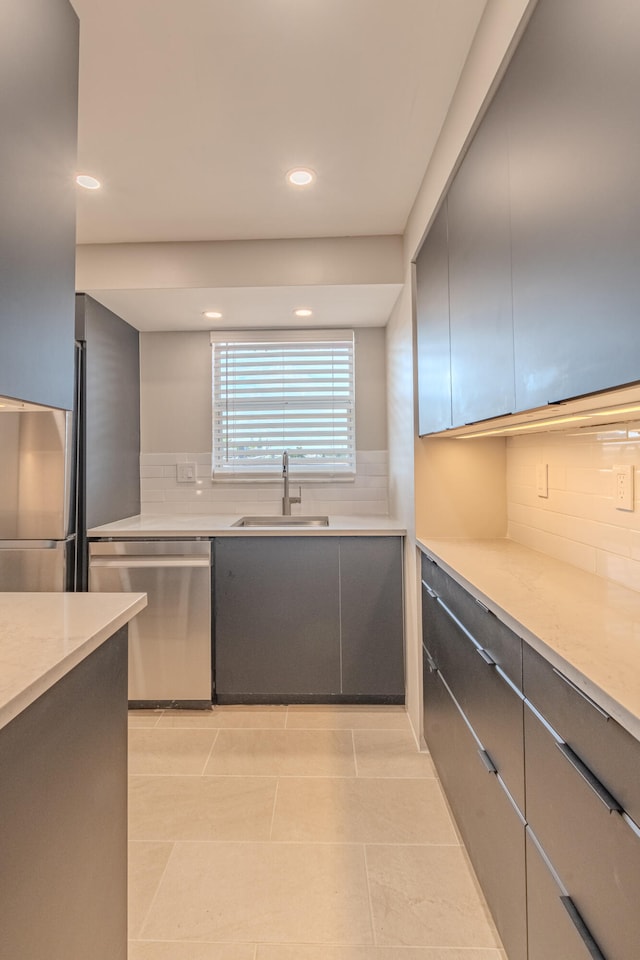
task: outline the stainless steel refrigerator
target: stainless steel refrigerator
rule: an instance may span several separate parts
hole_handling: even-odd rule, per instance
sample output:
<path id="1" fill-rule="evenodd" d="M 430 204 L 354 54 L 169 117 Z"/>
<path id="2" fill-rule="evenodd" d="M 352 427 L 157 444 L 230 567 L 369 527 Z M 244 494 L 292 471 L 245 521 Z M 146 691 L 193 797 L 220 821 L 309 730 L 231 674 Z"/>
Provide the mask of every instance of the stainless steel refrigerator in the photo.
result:
<path id="1" fill-rule="evenodd" d="M 76 571 L 73 417 L 70 412 L 45 408 L 0 398 L 0 591 L 58 591 L 75 589 Z"/>
<path id="2" fill-rule="evenodd" d="M 87 589 L 87 528 L 136 514 L 140 512 L 139 454 L 140 448 L 139 413 L 139 332 L 88 295 L 76 295 L 75 395 L 73 411 L 51 409 L 0 397 L 0 591 L 54 591 Z"/>

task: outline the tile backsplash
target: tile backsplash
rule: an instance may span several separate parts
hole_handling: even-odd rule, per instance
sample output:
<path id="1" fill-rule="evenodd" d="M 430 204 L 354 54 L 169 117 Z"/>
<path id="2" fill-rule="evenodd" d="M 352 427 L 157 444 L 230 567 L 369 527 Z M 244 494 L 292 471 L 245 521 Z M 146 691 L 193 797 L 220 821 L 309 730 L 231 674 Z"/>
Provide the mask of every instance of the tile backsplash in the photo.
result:
<path id="1" fill-rule="evenodd" d="M 621 424 L 604 429 L 590 429 L 579 432 L 552 433 L 512 437 L 507 440 L 507 484 L 508 538 L 640 592 L 640 424 Z M 617 510 L 614 499 L 614 465 L 632 465 L 635 482 L 634 511 Z M 548 498 L 537 495 L 536 466 L 548 464 Z"/>
<path id="2" fill-rule="evenodd" d="M 211 478 L 211 453 L 142 453 L 140 459 L 141 491 L 141 513 L 146 514 L 185 514 L 189 513 L 274 515 L 281 513 L 282 481 L 255 483 L 214 482 Z M 386 515 L 388 511 L 388 452 L 384 451 L 358 451 L 356 458 L 356 479 L 352 482 L 302 482 L 302 504 L 292 506 L 292 514 L 318 515 L 330 514 L 343 516 L 358 515 Z M 197 473 L 196 482 L 177 482 L 177 463 L 196 462 Z M 297 495 L 298 481 L 291 474 L 291 495 Z"/>

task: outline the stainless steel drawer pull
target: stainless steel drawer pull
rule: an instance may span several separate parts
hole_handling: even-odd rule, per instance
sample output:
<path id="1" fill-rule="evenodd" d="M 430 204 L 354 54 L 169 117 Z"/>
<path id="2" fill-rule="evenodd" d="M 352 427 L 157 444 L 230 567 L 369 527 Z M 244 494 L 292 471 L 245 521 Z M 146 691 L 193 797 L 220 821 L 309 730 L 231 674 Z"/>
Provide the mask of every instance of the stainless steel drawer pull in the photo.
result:
<path id="1" fill-rule="evenodd" d="M 422 579 L 422 584 L 429 596 L 434 599 L 437 599 L 437 595 L 429 585 L 423 580 Z"/>
<path id="2" fill-rule="evenodd" d="M 592 936 L 589 930 L 572 900 L 569 896 L 560 896 L 560 899 L 583 942 L 590 956 L 595 960 L 606 960 Z"/>
<path id="3" fill-rule="evenodd" d="M 603 785 L 565 742 L 560 742 L 555 744 L 567 760 L 576 771 L 584 780 L 607 809 L 611 813 L 622 813 L 622 807 L 606 789 Z"/>
<path id="4" fill-rule="evenodd" d="M 109 568 L 113 569 L 126 568 L 134 569 L 161 568 L 211 567 L 209 557 L 169 556 L 146 556 L 120 555 L 116 557 L 94 557 L 90 559 L 90 568 Z"/>
<path id="5" fill-rule="evenodd" d="M 474 597 L 473 598 L 478 606 L 480 606 L 482 610 L 486 613 L 490 613 L 489 608 L 481 601 L 478 598 Z"/>
<path id="6" fill-rule="evenodd" d="M 491 666 L 496 666 L 495 662 L 488 652 L 484 648 L 480 647 L 475 647 L 476 651 L 480 656 L 485 663 Z"/>
<path id="7" fill-rule="evenodd" d="M 552 672 L 556 675 L 594 709 L 606 720 L 611 719 L 609 714 L 594 701 L 573 682 L 569 679 L 560 671 L 554 667 Z"/>
<path id="8" fill-rule="evenodd" d="M 497 774 L 497 769 L 491 758 L 488 753 L 483 749 L 478 750 L 478 754 L 483 764 L 488 772 L 493 774 Z"/>

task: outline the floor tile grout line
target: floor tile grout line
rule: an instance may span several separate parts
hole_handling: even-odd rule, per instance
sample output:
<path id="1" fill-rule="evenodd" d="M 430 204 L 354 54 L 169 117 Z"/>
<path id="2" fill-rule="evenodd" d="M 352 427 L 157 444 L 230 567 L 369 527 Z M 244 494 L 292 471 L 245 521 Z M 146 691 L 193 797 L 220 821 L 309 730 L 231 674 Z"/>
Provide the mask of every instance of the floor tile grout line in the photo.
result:
<path id="1" fill-rule="evenodd" d="M 355 778 L 359 778 L 356 746 L 355 739 L 355 732 L 353 728 L 351 730 L 351 736 L 353 753 L 355 776 Z"/>
<path id="2" fill-rule="evenodd" d="M 367 844 L 363 843 L 363 854 L 365 870 L 365 877 L 366 881 L 369 907 L 369 912 L 372 938 L 374 947 L 378 946 L 374 916 L 373 904 L 371 892 L 370 876 L 367 855 Z"/>
<path id="3" fill-rule="evenodd" d="M 165 865 L 159 878 L 152 898 L 138 928 L 138 936 L 140 937 L 147 921 L 159 892 L 162 882 L 167 872 L 169 864 L 176 848 L 176 843 L 170 841 L 171 845 L 171 849 Z M 138 842 L 136 841 L 127 841 L 130 842 Z"/>
<path id="4" fill-rule="evenodd" d="M 455 843 L 404 841 L 377 841 L 311 840 L 279 840 L 273 841 L 269 839 L 180 839 L 168 840 L 130 839 L 129 843 L 162 843 L 174 845 L 186 845 L 268 845 L 311 846 L 356 847 L 360 846 L 377 847 L 409 847 L 455 849 L 459 849 L 459 844 Z"/>
<path id="5" fill-rule="evenodd" d="M 316 774 L 284 773 L 261 774 L 251 773 L 220 773 L 210 774 L 194 772 L 142 772 L 131 769 L 128 774 L 131 777 L 196 777 L 240 779 L 307 779 L 311 780 L 326 779 L 334 780 L 339 779 L 358 779 L 359 781 L 374 780 L 392 781 L 396 780 L 404 782 L 412 781 L 421 782 L 438 782 L 437 778 L 430 776 L 417 777 L 413 776 L 389 776 L 371 775 L 333 774 L 329 772 Z"/>
<path id="6" fill-rule="evenodd" d="M 269 841 L 273 841 L 273 831 L 275 819 L 278 794 L 278 790 L 279 786 L 280 778 L 277 778 L 276 785 L 274 793 L 274 797 L 272 813 L 269 834 Z"/>
<path id="7" fill-rule="evenodd" d="M 219 736 L 220 731 L 216 730 L 215 736 L 211 745 L 211 747 L 208 753 L 203 767 L 201 771 L 200 776 L 204 776 L 214 748 Z"/>

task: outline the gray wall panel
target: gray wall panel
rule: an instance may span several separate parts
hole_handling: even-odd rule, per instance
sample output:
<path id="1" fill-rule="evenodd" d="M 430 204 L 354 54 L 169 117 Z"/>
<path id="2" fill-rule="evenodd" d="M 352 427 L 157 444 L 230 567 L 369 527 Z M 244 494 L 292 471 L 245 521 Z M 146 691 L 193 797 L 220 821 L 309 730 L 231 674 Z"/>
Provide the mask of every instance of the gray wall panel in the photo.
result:
<path id="1" fill-rule="evenodd" d="M 139 455 L 140 451 L 140 403 L 139 332 L 89 296 L 80 294 L 84 302 L 84 321 L 86 341 L 86 391 L 85 440 L 86 462 L 86 525 L 90 527 L 140 513 Z"/>
<path id="2" fill-rule="evenodd" d="M 127 633 L 125 627 L 0 731 L 0 845 L 2 864 L 0 875 L 0 960 L 127 960 Z"/>

